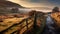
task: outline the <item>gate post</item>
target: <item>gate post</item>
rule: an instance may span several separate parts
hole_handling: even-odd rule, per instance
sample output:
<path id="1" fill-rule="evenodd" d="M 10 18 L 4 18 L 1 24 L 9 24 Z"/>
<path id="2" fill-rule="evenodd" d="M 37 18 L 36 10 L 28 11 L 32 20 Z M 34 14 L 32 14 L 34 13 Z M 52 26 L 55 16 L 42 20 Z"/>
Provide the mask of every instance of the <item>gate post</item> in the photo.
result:
<path id="1" fill-rule="evenodd" d="M 26 25 L 28 31 L 28 19 L 26 19 Z"/>
<path id="2" fill-rule="evenodd" d="M 35 29 L 37 25 L 36 26 L 37 22 L 37 13 L 34 13 L 34 23 L 33 28 Z"/>

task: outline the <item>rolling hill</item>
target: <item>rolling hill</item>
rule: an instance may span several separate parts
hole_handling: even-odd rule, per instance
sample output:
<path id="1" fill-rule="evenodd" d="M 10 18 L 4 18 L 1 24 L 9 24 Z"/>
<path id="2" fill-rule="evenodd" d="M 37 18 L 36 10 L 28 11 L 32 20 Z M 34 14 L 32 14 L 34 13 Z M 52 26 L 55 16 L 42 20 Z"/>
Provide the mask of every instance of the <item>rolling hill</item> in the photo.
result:
<path id="1" fill-rule="evenodd" d="M 22 6 L 18 4 L 8 1 L 0 1 L 0 7 L 18 7 L 22 8 Z"/>

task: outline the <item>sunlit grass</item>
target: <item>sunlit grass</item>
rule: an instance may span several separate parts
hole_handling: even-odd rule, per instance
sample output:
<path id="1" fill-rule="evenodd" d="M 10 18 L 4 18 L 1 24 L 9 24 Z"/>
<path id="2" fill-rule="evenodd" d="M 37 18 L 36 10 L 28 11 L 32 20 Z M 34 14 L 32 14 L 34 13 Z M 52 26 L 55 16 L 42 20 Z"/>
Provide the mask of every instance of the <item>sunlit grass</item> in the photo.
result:
<path id="1" fill-rule="evenodd" d="M 60 27 L 60 12 L 55 12 L 57 13 L 52 13 L 51 16 L 55 21 L 58 27 Z"/>
<path id="2" fill-rule="evenodd" d="M 13 18 L 11 19 L 4 19 L 3 22 L 0 23 L 0 31 L 1 31 L 9 27 L 14 24 L 16 24 L 23 20 L 25 18 Z M 6 26 L 5 27 L 5 25 L 6 25 Z"/>

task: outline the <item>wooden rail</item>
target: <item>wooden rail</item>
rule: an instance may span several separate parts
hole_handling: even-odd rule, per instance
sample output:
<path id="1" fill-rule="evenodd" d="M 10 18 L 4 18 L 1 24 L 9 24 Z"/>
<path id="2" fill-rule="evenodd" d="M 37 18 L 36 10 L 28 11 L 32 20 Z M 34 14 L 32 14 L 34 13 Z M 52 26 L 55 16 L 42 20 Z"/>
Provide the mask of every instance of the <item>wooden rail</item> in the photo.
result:
<path id="1" fill-rule="evenodd" d="M 4 30 L 0 32 L 2 34 L 10 30 L 12 28 L 15 26 L 19 25 L 19 28 L 10 34 L 14 34 L 16 32 L 20 34 L 24 33 L 22 31 L 24 29 L 25 31 L 28 30 L 30 27 L 29 26 L 31 23 L 33 23 L 33 20 L 32 17 L 28 17 L 28 18 L 24 19 L 20 22 L 16 24 L 14 24 Z M 24 23 L 27 23 L 24 25 Z M 31 21 L 30 20 L 31 20 Z M 30 22 L 29 21 L 30 21 Z M 28 23 L 29 22 L 29 23 Z M 25 29 L 24 28 L 25 28 Z M 20 32 L 21 32 L 21 33 Z"/>
<path id="2" fill-rule="evenodd" d="M 41 17 L 39 17 L 40 15 L 35 14 L 35 16 L 32 17 L 31 15 L 31 16 L 25 19 L 24 19 L 18 23 L 16 24 L 11 25 L 11 26 L 0 32 L 1 34 L 5 34 L 6 33 L 6 34 L 15 34 L 16 33 L 16 34 L 23 34 L 25 31 L 28 31 L 29 29 L 34 28 L 35 29 L 37 23 L 37 20 L 38 18 L 42 19 L 41 21 L 43 22 L 40 24 L 42 26 L 39 28 L 39 31 L 36 31 L 35 34 L 40 33 L 42 31 L 45 25 L 45 21 L 42 21 L 46 19 L 42 17 L 42 18 Z M 16 30 L 13 29 L 16 28 Z M 11 32 L 9 32 L 11 30 Z M 17 26 L 15 27 L 15 26 Z M 36 32 L 38 32 L 36 33 Z M 43 18 L 43 19 L 42 18 Z M 13 27 L 14 27 L 14 28 Z M 17 28 L 18 27 L 18 28 Z M 9 33 L 8 33 L 9 32 Z"/>

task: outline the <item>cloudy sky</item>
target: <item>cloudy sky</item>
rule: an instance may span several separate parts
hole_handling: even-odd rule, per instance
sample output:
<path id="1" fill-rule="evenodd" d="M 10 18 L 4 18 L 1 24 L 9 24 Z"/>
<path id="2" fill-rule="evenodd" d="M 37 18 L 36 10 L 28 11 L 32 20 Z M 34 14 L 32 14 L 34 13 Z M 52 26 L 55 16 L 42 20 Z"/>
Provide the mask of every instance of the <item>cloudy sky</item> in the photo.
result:
<path id="1" fill-rule="evenodd" d="M 7 1 L 11 1 L 19 4 L 25 7 L 47 7 L 51 8 L 56 6 L 60 7 L 60 0 L 9 0 Z"/>

